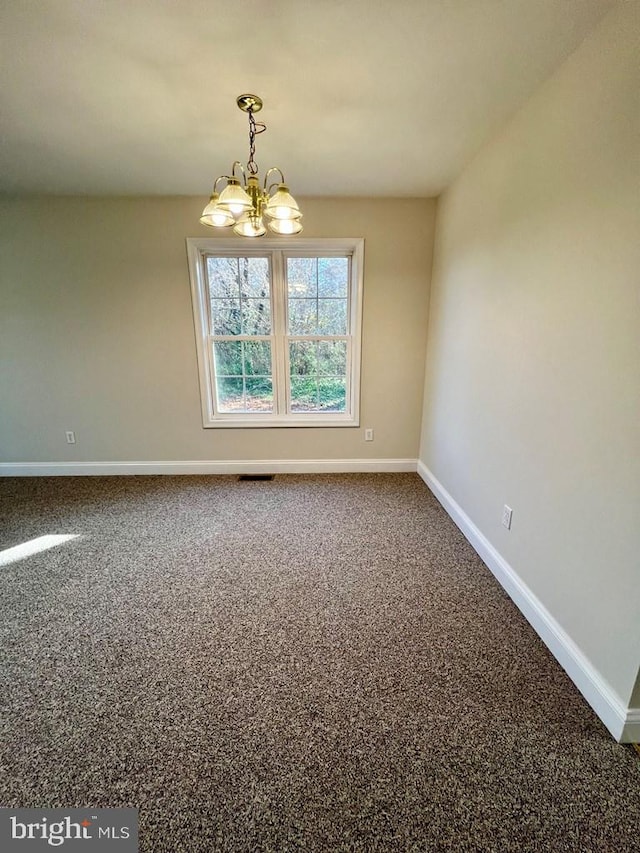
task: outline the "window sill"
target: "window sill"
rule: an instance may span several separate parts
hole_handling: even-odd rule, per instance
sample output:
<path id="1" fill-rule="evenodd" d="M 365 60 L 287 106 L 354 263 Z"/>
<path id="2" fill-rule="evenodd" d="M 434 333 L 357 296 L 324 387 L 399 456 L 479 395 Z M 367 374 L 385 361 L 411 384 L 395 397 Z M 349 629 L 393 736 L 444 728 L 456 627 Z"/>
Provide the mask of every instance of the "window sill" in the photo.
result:
<path id="1" fill-rule="evenodd" d="M 305 417 L 274 417 L 258 416 L 240 417 L 231 415 L 227 416 L 219 416 L 203 423 L 203 427 L 207 429 L 212 428 L 311 428 L 358 427 L 359 421 L 349 416 L 313 415 Z"/>

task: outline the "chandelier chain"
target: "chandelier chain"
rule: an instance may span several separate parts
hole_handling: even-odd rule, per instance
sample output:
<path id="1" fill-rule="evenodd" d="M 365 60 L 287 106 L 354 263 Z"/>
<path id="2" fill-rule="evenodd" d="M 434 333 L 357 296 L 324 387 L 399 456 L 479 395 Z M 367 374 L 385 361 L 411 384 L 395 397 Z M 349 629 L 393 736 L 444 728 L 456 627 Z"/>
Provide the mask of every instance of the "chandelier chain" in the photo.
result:
<path id="1" fill-rule="evenodd" d="M 253 109 L 249 108 L 247 111 L 249 116 L 249 159 L 247 165 L 248 171 L 253 175 L 257 175 L 258 171 L 258 167 L 254 160 L 255 148 L 255 136 L 260 133 L 266 130 L 266 125 L 261 122 L 256 122 L 253 115 Z"/>

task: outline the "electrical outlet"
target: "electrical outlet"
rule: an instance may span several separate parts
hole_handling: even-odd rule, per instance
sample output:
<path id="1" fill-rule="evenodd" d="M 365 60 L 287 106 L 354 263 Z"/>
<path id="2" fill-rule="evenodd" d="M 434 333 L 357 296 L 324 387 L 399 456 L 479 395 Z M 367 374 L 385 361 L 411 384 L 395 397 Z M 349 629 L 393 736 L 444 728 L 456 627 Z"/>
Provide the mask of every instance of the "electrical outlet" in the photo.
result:
<path id="1" fill-rule="evenodd" d="M 75 432 L 71 430 L 65 432 L 66 438 L 66 442 L 69 444 L 75 444 L 76 442 Z"/>
<path id="2" fill-rule="evenodd" d="M 508 505 L 504 505 L 502 515 L 502 524 L 505 528 L 510 530 L 511 528 L 512 517 L 513 511 Z"/>
<path id="3" fill-rule="evenodd" d="M 374 430 L 371 428 L 367 428 L 364 435 L 365 441 L 373 441 L 374 439 Z"/>

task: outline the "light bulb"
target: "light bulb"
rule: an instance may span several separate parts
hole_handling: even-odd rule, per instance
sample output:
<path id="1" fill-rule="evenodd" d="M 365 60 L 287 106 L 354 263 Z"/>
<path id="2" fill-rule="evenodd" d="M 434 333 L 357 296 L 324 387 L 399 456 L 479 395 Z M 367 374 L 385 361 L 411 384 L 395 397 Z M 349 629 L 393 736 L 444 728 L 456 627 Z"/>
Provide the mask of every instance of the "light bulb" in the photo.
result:
<path id="1" fill-rule="evenodd" d="M 200 222 L 205 225 L 219 227 L 226 227 L 234 224 L 234 219 L 232 215 L 218 206 L 219 195 L 215 192 L 211 197 L 200 218 Z"/>
<path id="2" fill-rule="evenodd" d="M 277 234 L 284 235 L 291 235 L 299 233 L 304 229 L 299 219 L 288 219 L 284 220 L 280 219 L 273 219 L 268 222 L 269 229 Z"/>
<path id="3" fill-rule="evenodd" d="M 252 208 L 252 203 L 251 199 L 243 188 L 239 184 L 238 180 L 234 178 L 228 178 L 228 183 L 221 193 L 219 199 L 218 206 L 224 210 L 228 211 L 234 216 L 238 216 Z"/>
<path id="4" fill-rule="evenodd" d="M 238 221 L 233 230 L 241 236 L 250 237 L 260 237 L 266 233 L 266 229 L 260 217 L 252 214 L 244 214 Z"/>
<path id="5" fill-rule="evenodd" d="M 275 194 L 270 197 L 265 208 L 265 213 L 269 218 L 281 221 L 298 219 L 302 215 L 296 202 L 289 192 L 288 187 L 284 184 L 280 184 Z"/>

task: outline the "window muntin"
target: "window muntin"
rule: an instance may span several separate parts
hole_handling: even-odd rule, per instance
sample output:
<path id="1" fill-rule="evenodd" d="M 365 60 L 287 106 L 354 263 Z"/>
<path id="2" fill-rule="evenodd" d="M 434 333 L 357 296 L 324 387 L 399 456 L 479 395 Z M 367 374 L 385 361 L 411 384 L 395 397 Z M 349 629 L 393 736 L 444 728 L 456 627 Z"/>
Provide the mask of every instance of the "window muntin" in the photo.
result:
<path id="1" fill-rule="evenodd" d="M 224 241 L 213 238 L 187 240 L 196 326 L 204 426 L 358 426 L 363 240 L 338 240 L 282 241 L 266 250 L 247 248 L 247 240 Z"/>

